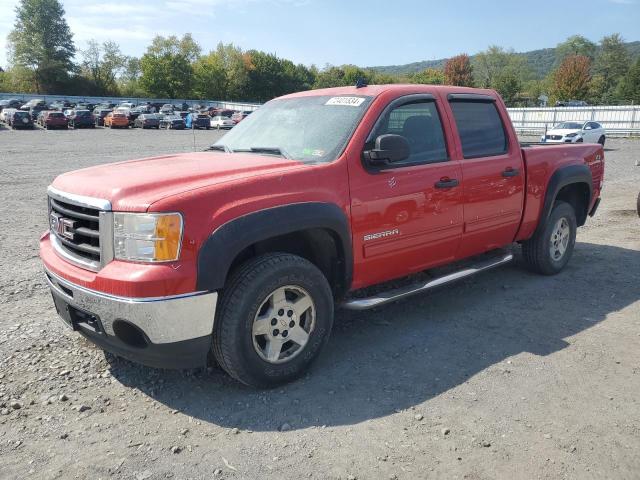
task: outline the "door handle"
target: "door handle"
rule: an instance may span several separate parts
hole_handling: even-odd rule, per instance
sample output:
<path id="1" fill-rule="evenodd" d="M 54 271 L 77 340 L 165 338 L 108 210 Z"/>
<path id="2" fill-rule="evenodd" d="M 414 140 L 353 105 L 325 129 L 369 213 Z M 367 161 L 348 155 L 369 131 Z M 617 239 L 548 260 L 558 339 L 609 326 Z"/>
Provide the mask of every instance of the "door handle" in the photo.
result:
<path id="1" fill-rule="evenodd" d="M 515 169 L 511 167 L 507 167 L 502 173 L 502 176 L 505 177 L 515 177 L 520 175 L 520 173 L 519 169 Z"/>
<path id="2" fill-rule="evenodd" d="M 451 179 L 447 177 L 445 177 L 435 183 L 435 187 L 441 189 L 451 188 L 455 187 L 459 185 L 459 181 L 456 179 Z"/>

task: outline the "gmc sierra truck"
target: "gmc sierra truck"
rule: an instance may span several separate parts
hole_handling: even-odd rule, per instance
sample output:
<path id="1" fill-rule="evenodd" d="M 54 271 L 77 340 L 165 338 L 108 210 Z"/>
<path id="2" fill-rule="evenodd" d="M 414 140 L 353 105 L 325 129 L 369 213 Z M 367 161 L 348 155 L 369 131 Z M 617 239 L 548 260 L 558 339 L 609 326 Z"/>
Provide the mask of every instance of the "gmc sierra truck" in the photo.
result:
<path id="1" fill-rule="evenodd" d="M 335 306 L 360 310 L 379 306 L 512 261 L 511 244 L 520 243 L 524 261 L 532 270 L 548 276 L 563 270 L 574 249 L 576 231 L 598 207 L 603 182 L 604 154 L 600 144 L 520 145 L 502 100 L 493 90 L 421 85 L 356 86 L 294 93 L 268 102 L 204 152 L 161 156 L 87 168 L 61 175 L 48 187 L 49 229 L 41 238 L 40 252 L 57 312 L 64 323 L 107 351 L 150 366 L 184 368 L 205 365 L 212 356 L 233 378 L 252 386 L 269 387 L 293 380 L 306 370 L 325 345 L 332 328 Z M 414 274 L 438 268 L 447 272 L 429 277 Z M 404 278 L 429 278 L 416 283 L 400 281 Z"/>

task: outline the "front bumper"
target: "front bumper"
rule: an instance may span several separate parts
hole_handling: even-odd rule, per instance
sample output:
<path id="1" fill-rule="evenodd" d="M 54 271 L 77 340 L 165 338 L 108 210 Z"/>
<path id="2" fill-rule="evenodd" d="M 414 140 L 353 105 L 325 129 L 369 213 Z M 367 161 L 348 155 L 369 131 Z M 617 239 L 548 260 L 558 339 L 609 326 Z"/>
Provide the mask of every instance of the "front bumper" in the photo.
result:
<path id="1" fill-rule="evenodd" d="M 211 337 L 217 301 L 217 292 L 200 292 L 166 297 L 140 298 L 119 297 L 88 289 L 72 283 L 45 269 L 46 276 L 58 313 L 65 324 L 105 350 L 138 363 L 161 368 L 191 368 L 205 365 L 211 344 Z"/>

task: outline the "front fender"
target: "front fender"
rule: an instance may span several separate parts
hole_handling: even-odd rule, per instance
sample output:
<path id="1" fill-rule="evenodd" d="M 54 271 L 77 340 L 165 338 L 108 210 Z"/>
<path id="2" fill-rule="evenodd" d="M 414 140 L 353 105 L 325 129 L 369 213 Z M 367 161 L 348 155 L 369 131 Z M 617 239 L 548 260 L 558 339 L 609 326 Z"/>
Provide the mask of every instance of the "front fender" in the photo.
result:
<path id="1" fill-rule="evenodd" d="M 347 288 L 351 283 L 353 268 L 353 259 L 351 237 L 349 222 L 344 212 L 336 204 L 319 202 L 307 202 L 269 208 L 245 215 L 232 220 L 218 227 L 205 241 L 198 254 L 196 290 L 205 290 L 212 291 L 221 289 L 224 285 L 231 266 L 235 258 L 248 247 L 263 240 L 295 232 L 318 228 L 326 229 L 332 232 L 338 240 L 344 256 L 345 272 L 345 284 Z"/>

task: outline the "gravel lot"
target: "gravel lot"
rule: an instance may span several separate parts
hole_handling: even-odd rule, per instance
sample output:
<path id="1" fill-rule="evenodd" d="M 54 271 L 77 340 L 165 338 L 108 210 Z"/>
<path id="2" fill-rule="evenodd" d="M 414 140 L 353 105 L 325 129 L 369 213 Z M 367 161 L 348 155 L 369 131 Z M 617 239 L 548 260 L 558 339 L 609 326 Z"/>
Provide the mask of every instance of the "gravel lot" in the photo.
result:
<path id="1" fill-rule="evenodd" d="M 272 391 L 255 391 L 236 384 L 218 370 L 174 372 L 149 369 L 104 354 L 73 333 L 66 332 L 56 317 L 38 259 L 37 240 L 46 227 L 45 188 L 57 174 L 86 166 L 161 153 L 193 150 L 192 132 L 124 131 L 0 131 L 0 307 L 0 478 L 95 479 L 316 478 L 320 479 L 513 478 L 640 478 L 640 221 L 635 212 L 635 200 L 640 188 L 639 141 L 609 139 L 607 146 L 607 181 L 601 210 L 579 233 L 574 257 L 564 273 L 551 278 L 532 275 L 514 264 L 429 294 L 365 313 L 338 312 L 332 341 L 310 374 L 297 383 Z M 218 132 L 197 131 L 195 145 L 199 150 L 216 139 Z"/>

